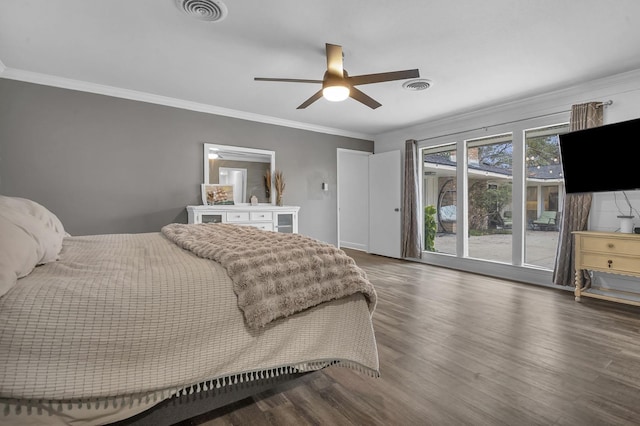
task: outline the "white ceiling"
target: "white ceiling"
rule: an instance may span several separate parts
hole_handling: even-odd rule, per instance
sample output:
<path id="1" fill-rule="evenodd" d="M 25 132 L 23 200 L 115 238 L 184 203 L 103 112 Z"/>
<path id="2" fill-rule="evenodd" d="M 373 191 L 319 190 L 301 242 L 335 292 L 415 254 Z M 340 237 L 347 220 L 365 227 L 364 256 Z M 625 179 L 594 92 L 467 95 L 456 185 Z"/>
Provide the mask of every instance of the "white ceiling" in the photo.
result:
<path id="1" fill-rule="evenodd" d="M 162 98 L 166 103 L 211 106 L 214 112 L 341 134 L 366 137 L 461 112 L 465 112 L 640 68 L 640 0 L 432 0 L 274 0 L 224 0 L 229 16 L 217 23 L 201 22 L 177 9 L 174 0 L 0 0 L 0 71 L 3 77 L 45 82 L 60 86 L 74 81 L 91 92 L 115 88 L 138 92 L 154 101 Z M 403 80 L 360 86 L 361 90 L 383 104 L 375 111 L 352 99 L 337 104 L 321 99 L 302 111 L 295 108 L 321 88 L 318 84 L 255 82 L 254 77 L 321 79 L 326 68 L 325 43 L 343 45 L 345 70 L 354 75 L 419 68 L 421 77 L 432 81 L 431 89 L 417 92 L 402 89 Z"/>

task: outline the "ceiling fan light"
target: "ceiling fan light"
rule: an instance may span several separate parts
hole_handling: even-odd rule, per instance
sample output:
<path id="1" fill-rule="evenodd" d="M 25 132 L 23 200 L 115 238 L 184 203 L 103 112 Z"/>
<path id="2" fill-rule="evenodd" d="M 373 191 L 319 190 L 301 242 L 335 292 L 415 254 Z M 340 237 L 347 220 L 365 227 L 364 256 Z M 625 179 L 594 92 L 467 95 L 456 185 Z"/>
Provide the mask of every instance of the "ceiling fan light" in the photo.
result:
<path id="1" fill-rule="evenodd" d="M 323 93 L 323 97 L 329 101 L 336 102 L 343 101 L 349 97 L 350 91 L 349 87 L 341 85 L 336 85 L 334 86 L 328 86 L 324 87 L 322 93 Z"/>

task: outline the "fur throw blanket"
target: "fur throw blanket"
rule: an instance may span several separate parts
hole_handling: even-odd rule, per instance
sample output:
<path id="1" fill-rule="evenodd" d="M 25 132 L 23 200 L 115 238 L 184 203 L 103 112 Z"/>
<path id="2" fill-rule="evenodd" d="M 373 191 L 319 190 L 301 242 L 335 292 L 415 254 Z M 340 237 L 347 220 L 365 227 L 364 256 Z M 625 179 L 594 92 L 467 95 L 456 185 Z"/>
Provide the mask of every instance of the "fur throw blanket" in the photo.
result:
<path id="1" fill-rule="evenodd" d="M 233 283 L 239 307 L 243 312 L 246 324 L 253 329 L 259 329 L 275 319 L 286 317 L 326 301 L 337 299 L 359 292 L 365 296 L 372 314 L 377 301 L 376 292 L 366 275 L 345 252 L 332 245 L 298 234 L 279 233 L 261 230 L 255 227 L 216 223 L 194 224 L 174 224 L 165 225 L 161 231 L 170 240 L 182 248 L 191 251 L 198 256 L 219 262 L 226 270 Z"/>

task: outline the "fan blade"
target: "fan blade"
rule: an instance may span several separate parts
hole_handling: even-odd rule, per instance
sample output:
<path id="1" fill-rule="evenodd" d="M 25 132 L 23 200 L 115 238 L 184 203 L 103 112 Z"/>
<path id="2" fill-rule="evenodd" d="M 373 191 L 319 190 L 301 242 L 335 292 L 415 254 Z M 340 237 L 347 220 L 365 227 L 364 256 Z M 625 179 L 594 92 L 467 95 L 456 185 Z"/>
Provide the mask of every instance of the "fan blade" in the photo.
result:
<path id="1" fill-rule="evenodd" d="M 309 83 L 322 83 L 322 80 L 299 79 L 275 78 L 261 78 L 257 77 L 253 79 L 256 81 L 264 81 L 285 82 L 290 82 Z"/>
<path id="2" fill-rule="evenodd" d="M 342 47 L 338 45 L 328 44 L 327 42 L 326 46 L 327 68 L 329 74 L 337 76 L 341 78 L 344 76 L 343 67 L 343 54 Z"/>
<path id="3" fill-rule="evenodd" d="M 322 97 L 322 90 L 320 90 L 317 92 L 303 103 L 299 106 L 298 105 L 297 109 L 303 109 L 307 107 Z"/>
<path id="4" fill-rule="evenodd" d="M 409 70 L 391 72 L 352 76 L 348 77 L 347 80 L 351 85 L 358 85 L 375 83 L 398 80 L 413 78 L 419 78 L 419 69 L 413 69 Z"/>
<path id="5" fill-rule="evenodd" d="M 350 87 L 350 97 L 370 107 L 370 108 L 375 109 L 382 105 L 376 101 L 372 98 L 367 95 L 354 87 Z"/>

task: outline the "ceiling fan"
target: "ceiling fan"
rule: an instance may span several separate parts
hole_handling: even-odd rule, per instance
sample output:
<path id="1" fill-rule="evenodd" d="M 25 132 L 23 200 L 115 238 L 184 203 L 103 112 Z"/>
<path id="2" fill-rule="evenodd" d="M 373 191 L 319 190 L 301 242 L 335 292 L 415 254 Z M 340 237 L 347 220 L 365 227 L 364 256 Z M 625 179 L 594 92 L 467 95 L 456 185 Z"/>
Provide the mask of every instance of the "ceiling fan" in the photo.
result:
<path id="1" fill-rule="evenodd" d="M 343 67 L 343 52 L 341 46 L 327 43 L 326 48 L 327 69 L 322 80 L 278 78 L 265 78 L 257 77 L 253 79 L 256 81 L 268 81 L 283 82 L 306 83 L 318 83 L 322 84 L 322 89 L 317 92 L 299 106 L 296 109 L 304 109 L 322 97 L 330 101 L 342 101 L 349 97 L 354 99 L 373 109 L 380 108 L 381 104 L 358 89 L 354 86 L 360 85 L 415 78 L 419 78 L 419 70 L 417 69 L 371 74 L 353 76 L 349 76 L 347 72 Z"/>

